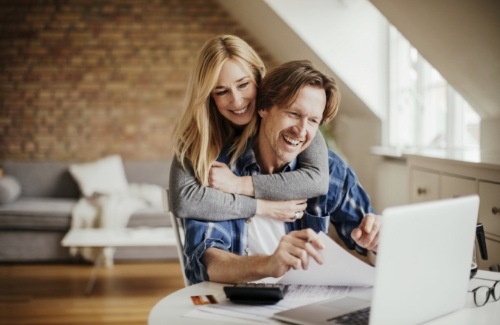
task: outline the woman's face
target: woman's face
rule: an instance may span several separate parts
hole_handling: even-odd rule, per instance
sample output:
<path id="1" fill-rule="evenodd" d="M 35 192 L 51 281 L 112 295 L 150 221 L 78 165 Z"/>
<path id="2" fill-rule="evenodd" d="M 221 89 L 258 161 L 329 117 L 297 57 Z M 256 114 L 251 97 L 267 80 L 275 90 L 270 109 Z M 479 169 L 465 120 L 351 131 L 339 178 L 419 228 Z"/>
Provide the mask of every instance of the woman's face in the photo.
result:
<path id="1" fill-rule="evenodd" d="M 220 73 L 215 87 L 212 91 L 211 95 L 220 113 L 235 126 L 244 126 L 250 122 L 255 112 L 255 104 L 257 92 L 257 88 L 252 78 L 243 67 L 242 63 L 234 59 L 230 59 L 224 63 Z"/>

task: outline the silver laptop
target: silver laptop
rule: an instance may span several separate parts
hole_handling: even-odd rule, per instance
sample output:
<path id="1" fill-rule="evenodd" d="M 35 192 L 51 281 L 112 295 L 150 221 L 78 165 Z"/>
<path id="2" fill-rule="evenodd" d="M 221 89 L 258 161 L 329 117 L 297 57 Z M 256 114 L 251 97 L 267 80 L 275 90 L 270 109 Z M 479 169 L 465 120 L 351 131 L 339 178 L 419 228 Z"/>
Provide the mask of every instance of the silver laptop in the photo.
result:
<path id="1" fill-rule="evenodd" d="M 353 313 L 361 314 L 369 312 L 368 317 L 363 321 L 354 324 L 419 324 L 463 308 L 466 301 L 479 204 L 479 196 L 470 196 L 388 208 L 384 212 L 377 256 L 375 282 L 371 301 L 351 297 L 329 300 L 307 305 L 276 313 L 273 317 L 280 320 L 297 324 L 348 324 L 347 320 L 353 318 Z"/>

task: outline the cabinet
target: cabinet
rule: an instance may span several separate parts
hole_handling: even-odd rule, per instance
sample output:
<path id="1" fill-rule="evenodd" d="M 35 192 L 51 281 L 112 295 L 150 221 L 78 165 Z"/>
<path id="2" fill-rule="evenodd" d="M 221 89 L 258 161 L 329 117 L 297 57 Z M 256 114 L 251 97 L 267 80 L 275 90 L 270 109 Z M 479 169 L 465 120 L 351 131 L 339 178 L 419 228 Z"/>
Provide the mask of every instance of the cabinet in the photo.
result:
<path id="1" fill-rule="evenodd" d="M 478 220 L 484 226 L 486 237 L 486 242 L 489 258 L 488 260 L 481 260 L 477 251 L 479 269 L 488 270 L 490 266 L 496 265 L 500 266 L 500 165 L 458 161 L 447 159 L 408 155 L 407 159 L 409 168 L 410 190 L 410 198 L 412 203 L 474 194 L 478 194 L 480 198 L 480 206 Z"/>
<path id="2" fill-rule="evenodd" d="M 436 172 L 428 170 L 422 170 L 417 168 L 411 169 L 411 182 L 410 180 L 411 188 L 410 193 L 412 203 L 434 200 L 439 199 L 439 174 Z"/>

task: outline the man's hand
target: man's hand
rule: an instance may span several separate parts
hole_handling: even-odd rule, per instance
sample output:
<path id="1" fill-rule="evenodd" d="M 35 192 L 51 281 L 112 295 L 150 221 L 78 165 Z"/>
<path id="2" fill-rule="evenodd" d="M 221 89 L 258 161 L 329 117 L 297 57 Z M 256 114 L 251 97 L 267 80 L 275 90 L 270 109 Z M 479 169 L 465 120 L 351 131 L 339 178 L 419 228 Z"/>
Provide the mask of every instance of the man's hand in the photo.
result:
<path id="1" fill-rule="evenodd" d="M 208 273 L 210 281 L 225 283 L 241 283 L 253 281 L 268 277 L 278 277 L 282 276 L 290 269 L 307 269 L 309 256 L 315 259 L 320 265 L 324 262 L 319 252 L 324 246 L 319 237 L 312 229 L 304 229 L 299 231 L 294 231 L 282 237 L 275 251 L 272 255 L 262 255 L 240 256 L 218 248 L 208 248 L 203 255 L 203 261 Z"/>
<path id="2" fill-rule="evenodd" d="M 215 189 L 225 192 L 225 193 L 238 194 L 250 196 L 254 196 L 254 190 L 252 178 L 249 176 L 236 176 L 229 168 L 226 164 L 219 162 L 215 161 L 212 165 L 209 172 L 208 180 L 209 186 Z"/>
<path id="3" fill-rule="evenodd" d="M 367 214 L 363 219 L 361 223 L 358 228 L 354 229 L 351 234 L 352 239 L 360 246 L 369 250 L 376 252 L 378 247 L 379 233 L 381 225 L 381 215 Z"/>
<path id="4" fill-rule="evenodd" d="M 268 276 L 277 277 L 282 277 L 289 269 L 302 269 L 306 270 L 308 267 L 308 257 L 311 256 L 319 264 L 323 263 L 322 257 L 319 251 L 323 249 L 324 245 L 319 238 L 319 236 L 311 229 L 302 229 L 304 230 L 294 231 L 282 237 L 278 246 L 274 253 L 270 257 L 268 263 L 266 272 Z"/>

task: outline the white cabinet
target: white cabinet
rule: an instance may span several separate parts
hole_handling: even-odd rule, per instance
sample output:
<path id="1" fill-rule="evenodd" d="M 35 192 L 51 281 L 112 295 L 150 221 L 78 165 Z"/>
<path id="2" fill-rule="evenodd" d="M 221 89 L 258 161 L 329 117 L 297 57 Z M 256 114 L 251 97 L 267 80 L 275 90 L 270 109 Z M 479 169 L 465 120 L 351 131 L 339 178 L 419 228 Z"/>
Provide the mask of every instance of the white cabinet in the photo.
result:
<path id="1" fill-rule="evenodd" d="M 500 184 L 481 181 L 479 183 L 479 194 L 481 199 L 479 216 L 480 222 L 484 224 L 485 231 L 488 235 L 500 237 Z"/>
<path id="2" fill-rule="evenodd" d="M 483 224 L 486 236 L 486 242 L 489 259 L 486 261 L 482 261 L 478 252 L 477 257 L 478 264 L 480 269 L 487 269 L 494 264 L 500 266 L 500 164 L 485 164 L 419 156 L 408 155 L 408 160 L 410 187 L 410 196 L 411 202 L 418 202 L 455 197 L 473 194 L 478 194 L 480 198 L 480 207 L 478 221 Z"/>
<path id="3" fill-rule="evenodd" d="M 480 257 L 480 253 L 478 248 L 476 246 L 476 254 L 477 258 L 476 258 L 479 269 L 488 270 L 489 270 L 490 266 L 494 265 L 498 265 L 500 260 L 500 241 L 494 240 L 496 239 L 491 239 L 491 237 L 487 237 L 486 243 L 487 247 L 488 256 L 488 260 L 482 260 Z"/>
<path id="4" fill-rule="evenodd" d="M 472 179 L 455 176 L 444 175 L 440 175 L 440 198 L 452 198 L 462 196 L 470 195 L 478 193 L 476 184 L 476 180 Z"/>
<path id="5" fill-rule="evenodd" d="M 426 170 L 421 170 L 416 168 L 411 170 L 411 191 L 410 189 L 411 202 L 420 202 L 432 200 L 435 200 L 439 198 L 439 173 L 433 172 Z"/>
<path id="6" fill-rule="evenodd" d="M 478 193 L 475 179 L 440 174 L 436 171 L 428 170 L 422 170 L 417 167 L 415 167 L 410 170 L 411 176 L 411 187 L 410 191 L 411 195 L 411 202 L 420 202 L 469 195 Z"/>

